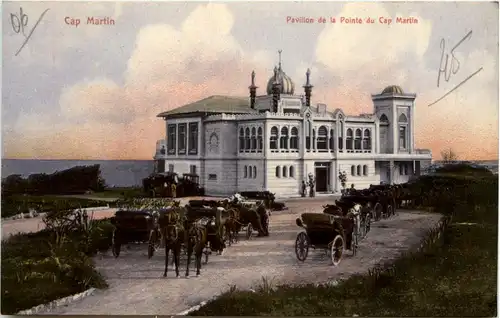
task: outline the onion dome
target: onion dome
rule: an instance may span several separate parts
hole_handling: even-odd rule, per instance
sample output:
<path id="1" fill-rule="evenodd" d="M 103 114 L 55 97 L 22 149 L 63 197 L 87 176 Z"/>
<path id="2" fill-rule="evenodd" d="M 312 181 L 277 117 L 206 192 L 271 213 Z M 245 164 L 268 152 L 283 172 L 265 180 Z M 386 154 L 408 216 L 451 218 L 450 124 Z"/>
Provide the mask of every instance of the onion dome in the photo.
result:
<path id="1" fill-rule="evenodd" d="M 274 69 L 274 73 L 268 82 L 267 87 L 267 94 L 272 96 L 273 92 L 273 84 L 278 83 L 280 84 L 280 94 L 286 94 L 293 95 L 295 86 L 291 78 L 283 71 L 281 63 L 281 50 L 279 50 L 279 67 Z"/>
<path id="2" fill-rule="evenodd" d="M 382 91 L 381 95 L 391 95 L 395 94 L 399 95 L 403 95 L 404 93 L 401 87 L 396 85 L 392 85 L 387 87 Z"/>
<path id="3" fill-rule="evenodd" d="M 280 85 L 280 94 L 288 94 L 293 95 L 295 86 L 291 78 L 279 67 L 277 71 L 277 75 L 272 74 L 274 75 L 269 79 L 267 86 L 267 93 L 268 95 L 272 95 L 273 91 L 273 85 L 275 81 L 279 83 Z"/>

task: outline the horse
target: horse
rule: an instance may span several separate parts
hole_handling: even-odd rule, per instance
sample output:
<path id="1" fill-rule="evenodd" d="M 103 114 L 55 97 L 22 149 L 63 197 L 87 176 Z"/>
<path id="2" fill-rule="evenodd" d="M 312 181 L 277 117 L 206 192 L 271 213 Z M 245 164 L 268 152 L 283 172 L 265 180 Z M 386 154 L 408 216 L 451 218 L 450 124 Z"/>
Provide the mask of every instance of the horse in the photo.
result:
<path id="1" fill-rule="evenodd" d="M 179 277 L 179 267 L 181 250 L 184 239 L 185 234 L 184 219 L 185 213 L 179 209 L 173 209 L 165 214 L 163 219 L 160 219 L 160 229 L 163 233 L 164 240 L 165 244 L 165 262 L 164 277 L 167 277 L 168 264 L 169 252 L 172 251 L 173 255 L 173 260 L 175 265 L 176 277 Z"/>

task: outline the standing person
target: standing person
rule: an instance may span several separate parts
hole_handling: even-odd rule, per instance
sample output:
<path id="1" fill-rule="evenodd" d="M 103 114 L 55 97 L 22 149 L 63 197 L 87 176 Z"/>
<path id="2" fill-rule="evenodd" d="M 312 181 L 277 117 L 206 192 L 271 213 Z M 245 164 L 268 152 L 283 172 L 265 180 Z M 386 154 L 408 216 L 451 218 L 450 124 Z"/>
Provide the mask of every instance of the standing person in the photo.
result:
<path id="1" fill-rule="evenodd" d="M 173 182 L 171 185 L 171 192 L 172 198 L 176 198 L 177 190 L 176 192 L 177 188 L 176 190 L 177 187 L 175 183 Z"/>
<path id="2" fill-rule="evenodd" d="M 302 185 L 301 196 L 304 197 L 306 196 L 307 189 L 307 185 L 305 181 L 306 180 L 302 180 Z"/>
<path id="3" fill-rule="evenodd" d="M 315 187 L 314 182 L 315 182 L 314 177 L 312 174 L 309 174 L 309 183 L 310 191 L 309 195 L 310 197 L 314 197 L 315 193 L 314 192 L 314 185 Z"/>

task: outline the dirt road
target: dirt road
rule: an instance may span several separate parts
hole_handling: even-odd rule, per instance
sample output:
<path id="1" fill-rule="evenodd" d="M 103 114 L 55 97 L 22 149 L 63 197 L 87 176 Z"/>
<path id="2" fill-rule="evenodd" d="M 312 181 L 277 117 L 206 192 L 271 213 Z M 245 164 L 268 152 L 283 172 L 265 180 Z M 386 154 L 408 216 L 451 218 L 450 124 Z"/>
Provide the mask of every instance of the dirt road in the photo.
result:
<path id="1" fill-rule="evenodd" d="M 355 273 L 365 272 L 377 264 L 392 260 L 410 247 L 419 243 L 426 231 L 439 221 L 439 215 L 412 211 L 400 212 L 397 216 L 374 223 L 368 237 L 360 243 L 359 252 L 355 257 L 346 256 L 338 267 L 331 267 L 329 258 L 321 251 L 312 251 L 304 264 L 297 261 L 294 252 L 294 243 L 296 235 L 301 229 L 295 225 L 295 218 L 304 212 L 319 212 L 326 199 L 294 201 L 288 203 L 289 211 L 272 213 L 270 227 L 271 236 L 264 238 L 243 239 L 238 243 L 230 247 L 220 256 L 211 256 L 208 264 L 204 266 L 200 277 L 183 278 L 175 278 L 171 266 L 169 270 L 170 277 L 162 278 L 164 266 L 164 254 L 161 250 L 149 261 L 146 255 L 147 245 L 136 245 L 124 250 L 117 260 L 109 254 L 96 257 L 97 267 L 106 277 L 110 285 L 109 289 L 97 292 L 79 302 L 55 309 L 48 314 L 81 314 L 122 315 L 127 314 L 160 315 L 177 314 L 234 286 L 246 289 L 251 288 L 260 283 L 263 276 L 276 283 L 289 283 L 322 282 L 344 278 Z M 182 265 L 182 274 L 185 270 L 185 262 L 181 261 Z"/>

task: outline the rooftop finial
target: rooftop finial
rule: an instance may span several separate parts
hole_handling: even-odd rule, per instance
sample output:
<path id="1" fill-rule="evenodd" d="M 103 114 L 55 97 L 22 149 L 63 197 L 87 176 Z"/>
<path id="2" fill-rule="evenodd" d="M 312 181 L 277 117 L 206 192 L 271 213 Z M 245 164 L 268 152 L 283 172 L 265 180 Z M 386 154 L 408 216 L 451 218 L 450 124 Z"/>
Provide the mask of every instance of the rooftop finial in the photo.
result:
<path id="1" fill-rule="evenodd" d="M 282 68 L 281 60 L 281 56 L 282 50 L 280 50 L 282 49 L 278 50 L 279 56 L 279 70 L 283 69 Z"/>
<path id="2" fill-rule="evenodd" d="M 306 74 L 306 85 L 310 85 L 310 75 L 311 73 L 309 68 L 308 67 Z"/>
<path id="3" fill-rule="evenodd" d="M 255 83 L 255 71 L 253 70 L 251 74 L 251 84 L 254 85 Z"/>

